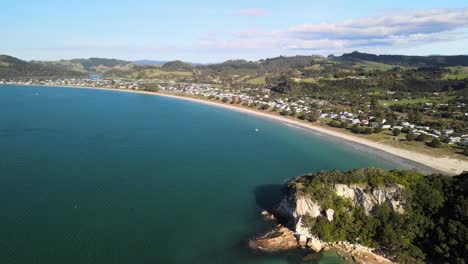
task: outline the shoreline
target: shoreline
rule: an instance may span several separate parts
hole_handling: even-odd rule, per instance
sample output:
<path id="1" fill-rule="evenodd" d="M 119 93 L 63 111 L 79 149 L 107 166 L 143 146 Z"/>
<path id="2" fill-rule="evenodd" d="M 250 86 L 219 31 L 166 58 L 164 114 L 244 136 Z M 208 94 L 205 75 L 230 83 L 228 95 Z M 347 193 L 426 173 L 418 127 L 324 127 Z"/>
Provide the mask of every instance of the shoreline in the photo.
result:
<path id="1" fill-rule="evenodd" d="M 436 157 L 421 153 L 404 149 L 373 141 L 363 138 L 339 132 L 316 125 L 312 123 L 292 119 L 281 116 L 263 112 L 258 110 L 249 109 L 244 107 L 216 102 L 208 99 L 196 98 L 183 95 L 125 89 L 75 86 L 37 85 L 16 84 L 12 85 L 26 86 L 68 88 L 103 90 L 125 92 L 149 95 L 158 96 L 177 99 L 200 103 L 248 114 L 288 124 L 294 125 L 309 131 L 318 132 L 344 141 L 349 144 L 350 143 L 358 145 L 358 148 L 369 148 L 370 151 L 398 163 L 404 162 L 406 166 L 417 167 L 418 169 L 427 170 L 423 167 L 429 168 L 435 172 L 441 172 L 445 174 L 454 175 L 462 173 L 464 171 L 468 171 L 468 162 L 463 160 L 446 157 Z M 395 157 L 399 159 L 397 162 Z"/>

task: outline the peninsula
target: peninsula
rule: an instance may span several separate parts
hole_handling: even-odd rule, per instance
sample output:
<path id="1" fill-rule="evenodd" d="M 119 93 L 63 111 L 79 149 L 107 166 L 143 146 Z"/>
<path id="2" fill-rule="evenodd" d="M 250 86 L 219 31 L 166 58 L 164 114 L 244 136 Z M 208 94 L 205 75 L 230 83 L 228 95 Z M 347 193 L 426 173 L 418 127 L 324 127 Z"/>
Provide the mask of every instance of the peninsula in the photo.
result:
<path id="1" fill-rule="evenodd" d="M 468 201 L 466 195 L 468 183 L 468 173 L 453 177 L 446 177 L 442 175 L 424 175 L 410 171 L 386 171 L 379 169 L 367 168 L 344 172 L 336 171 L 326 171 L 304 175 L 291 180 L 285 186 L 284 196 L 279 204 L 273 206 L 269 212 L 261 212 L 270 219 L 278 218 L 281 224 L 272 231 L 251 240 L 250 246 L 261 251 L 280 251 L 300 247 L 318 252 L 325 249 L 335 248 L 351 255 L 354 261 L 361 263 L 421 263 L 425 261 L 437 263 L 462 263 L 467 260 L 464 247 L 467 242 L 468 228 L 465 221 L 467 214 L 465 206 Z"/>

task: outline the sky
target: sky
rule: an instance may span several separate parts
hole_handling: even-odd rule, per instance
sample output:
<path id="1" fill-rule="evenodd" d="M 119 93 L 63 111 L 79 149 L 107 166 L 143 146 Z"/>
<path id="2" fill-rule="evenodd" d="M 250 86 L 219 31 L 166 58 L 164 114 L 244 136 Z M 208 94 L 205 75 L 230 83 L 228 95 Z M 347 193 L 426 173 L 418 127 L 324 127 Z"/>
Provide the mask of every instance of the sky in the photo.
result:
<path id="1" fill-rule="evenodd" d="M 305 0 L 247 0 L 225 1 L 214 0 L 182 1 L 134 0 L 130 1 L 116 0 L 0 0 L 2 12 L 0 19 L 0 54 L 6 54 L 26 60 L 52 60 L 95 57 L 114 58 L 128 60 L 173 60 L 177 59 L 193 62 L 218 62 L 230 59 L 240 59 L 255 60 L 283 55 L 339 55 L 346 52 L 357 51 L 381 54 L 442 55 L 468 54 L 468 2 L 459 0 L 434 1 L 430 0 L 362 0 L 358 1 L 332 0 L 323 1 Z"/>

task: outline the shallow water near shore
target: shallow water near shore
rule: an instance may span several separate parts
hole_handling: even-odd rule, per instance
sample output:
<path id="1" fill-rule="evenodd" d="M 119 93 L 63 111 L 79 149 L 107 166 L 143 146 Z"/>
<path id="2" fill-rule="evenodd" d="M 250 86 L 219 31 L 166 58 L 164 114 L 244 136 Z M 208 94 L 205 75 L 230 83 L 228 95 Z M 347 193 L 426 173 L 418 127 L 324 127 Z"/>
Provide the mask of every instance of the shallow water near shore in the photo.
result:
<path id="1" fill-rule="evenodd" d="M 398 164 L 323 135 L 318 135 L 274 121 L 211 106 L 171 98 L 122 92 L 71 88 L 35 87 L 0 85 L 0 210 L 0 263 L 277 263 L 304 263 L 304 252 L 268 255 L 250 251 L 245 245 L 248 238 L 268 229 L 271 224 L 263 222 L 259 216 L 260 210 L 278 198 L 278 187 L 288 179 L 307 172 L 335 169 L 347 169 L 370 166 L 388 168 L 399 168 Z M 307 263 L 336 263 L 337 254 L 327 253 L 315 259 L 305 258 Z"/>

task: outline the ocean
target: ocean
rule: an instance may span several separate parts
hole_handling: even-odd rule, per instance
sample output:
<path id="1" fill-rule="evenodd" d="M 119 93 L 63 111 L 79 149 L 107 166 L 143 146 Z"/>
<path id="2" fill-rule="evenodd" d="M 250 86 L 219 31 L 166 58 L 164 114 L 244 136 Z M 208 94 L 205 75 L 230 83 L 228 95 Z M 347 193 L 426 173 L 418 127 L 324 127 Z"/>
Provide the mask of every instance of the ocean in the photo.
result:
<path id="1" fill-rule="evenodd" d="M 290 178 L 309 172 L 337 169 L 344 170 L 361 167 L 398 168 L 398 164 L 374 154 L 324 135 L 310 132 L 267 119 L 194 102 L 163 97 L 114 91 L 68 88 L 3 85 L 0 89 L 0 243 L 0 264 L 36 263 L 59 264 L 109 263 L 341 263 L 337 254 L 329 253 L 304 258 L 308 253 L 301 251 L 273 254 L 253 253 L 246 245 L 247 239 L 269 229 L 273 223 L 264 222 L 259 214 L 263 207 L 277 201 L 282 184 Z"/>

